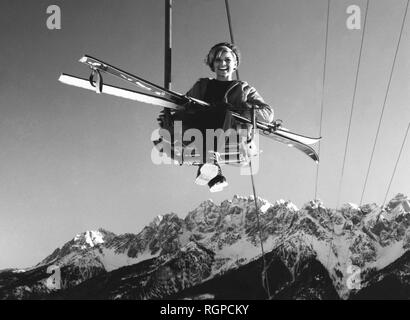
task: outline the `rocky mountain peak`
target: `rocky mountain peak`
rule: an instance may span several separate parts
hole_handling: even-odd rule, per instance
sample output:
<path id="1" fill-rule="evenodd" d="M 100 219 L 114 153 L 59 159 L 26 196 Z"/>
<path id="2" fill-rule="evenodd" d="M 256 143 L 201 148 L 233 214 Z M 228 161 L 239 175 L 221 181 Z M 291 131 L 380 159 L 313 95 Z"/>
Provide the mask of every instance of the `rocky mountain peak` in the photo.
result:
<path id="1" fill-rule="evenodd" d="M 386 211 L 390 212 L 395 211 L 398 213 L 410 213 L 410 202 L 408 199 L 408 197 L 403 194 L 399 193 L 391 200 L 389 202 L 386 206 Z"/>
<path id="2" fill-rule="evenodd" d="M 410 247 L 410 212 L 408 208 L 409 202 L 406 196 L 399 194 L 383 209 L 374 204 L 360 206 L 350 203 L 345 204 L 337 210 L 328 208 L 319 200 L 308 201 L 300 210 L 290 201 L 278 200 L 273 204 L 261 198 L 256 199 L 260 215 L 256 215 L 255 205 L 253 196 L 243 197 L 236 195 L 230 200 L 226 200 L 218 205 L 209 200 L 203 202 L 181 219 L 174 213 L 159 215 L 137 234 L 116 235 L 106 230 L 86 231 L 77 235 L 62 247 L 57 249 L 37 267 L 54 264 L 66 268 L 64 272 L 69 272 L 71 279 L 66 285 L 74 286 L 96 275 L 135 265 L 140 275 L 148 272 L 140 286 L 144 288 L 153 281 L 152 288 L 155 292 L 155 297 L 161 297 L 161 292 L 170 294 L 182 286 L 194 285 L 208 278 L 223 274 L 260 258 L 260 242 L 262 237 L 265 250 L 277 263 L 286 267 L 293 279 L 297 279 L 302 264 L 313 259 L 327 272 L 335 289 L 342 298 L 350 294 L 346 284 L 352 266 L 370 273 L 385 267 L 392 263 L 406 252 Z M 152 270 L 159 276 L 154 279 L 149 275 Z M 161 289 L 155 287 L 161 282 Z M 203 270 L 197 274 L 197 268 Z"/>
<path id="3" fill-rule="evenodd" d="M 99 244 L 105 243 L 104 239 L 104 235 L 102 232 L 98 231 L 87 231 L 89 230 L 77 235 L 73 238 L 73 242 L 75 242 L 71 245 L 78 248 L 83 249 L 91 248 Z"/>

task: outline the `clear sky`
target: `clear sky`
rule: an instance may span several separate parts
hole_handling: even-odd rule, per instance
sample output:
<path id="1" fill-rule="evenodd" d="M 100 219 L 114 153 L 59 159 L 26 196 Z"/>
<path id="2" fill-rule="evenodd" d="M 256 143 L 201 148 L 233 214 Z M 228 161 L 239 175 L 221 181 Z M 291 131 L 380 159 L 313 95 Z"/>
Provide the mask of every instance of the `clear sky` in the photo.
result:
<path id="1" fill-rule="evenodd" d="M 64 85 L 56 81 L 61 71 L 88 78 L 88 69 L 77 61 L 84 54 L 89 54 L 158 84 L 163 84 L 164 0 L 138 0 L 38 1 L 1 0 L 0 8 L 0 268 L 32 266 L 78 233 L 102 227 L 119 234 L 127 232 L 137 233 L 157 215 L 174 212 L 183 217 L 203 200 L 212 199 L 218 203 L 235 195 L 252 195 L 250 176 L 240 176 L 237 168 L 224 168 L 229 184 L 227 190 L 215 195 L 194 184 L 195 167 L 157 166 L 151 162 L 151 133 L 156 127 L 157 108 Z M 327 6 L 327 0 L 231 0 L 230 5 L 235 39 L 242 52 L 241 77 L 255 87 L 288 129 L 316 137 L 319 132 Z M 340 201 L 359 203 L 406 5 L 406 0 L 370 0 L 369 10 L 350 138 Z M 360 46 L 366 1 L 362 0 L 332 0 L 330 10 L 327 70 L 326 75 L 318 197 L 329 207 L 336 207 L 346 137 Z M 229 40 L 224 0 L 174 0 L 173 17 L 173 90 L 185 93 L 199 77 L 212 76 L 202 61 L 210 47 L 217 42 Z M 409 16 L 404 28 L 364 202 L 382 202 L 410 119 L 410 38 Z M 273 202 L 278 199 L 290 200 L 299 206 L 314 198 L 316 164 L 300 152 L 262 137 L 260 172 L 255 176 L 257 195 Z M 410 195 L 410 145 L 407 141 L 388 198 L 399 192 Z M 362 30 L 348 30 L 346 8 L 353 4 L 362 8 Z M 48 30 L 46 8 L 56 4 L 61 8 L 62 30 Z M 106 83 L 122 84 L 105 75 Z"/>

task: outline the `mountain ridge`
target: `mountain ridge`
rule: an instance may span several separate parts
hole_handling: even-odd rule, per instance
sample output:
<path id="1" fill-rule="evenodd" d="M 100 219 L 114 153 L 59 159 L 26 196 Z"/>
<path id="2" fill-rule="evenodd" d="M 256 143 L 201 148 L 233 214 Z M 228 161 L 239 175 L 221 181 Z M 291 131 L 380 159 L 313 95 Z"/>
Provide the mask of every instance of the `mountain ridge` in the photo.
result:
<path id="1" fill-rule="evenodd" d="M 115 295 L 107 294 L 104 298 L 129 298 L 146 299 L 176 296 L 182 291 L 239 269 L 261 258 L 260 237 L 262 235 L 266 254 L 272 253 L 287 269 L 293 280 L 288 283 L 289 288 L 299 281 L 301 264 L 309 260 L 307 269 L 319 262 L 323 267 L 320 278 L 325 269 L 339 298 L 346 299 L 352 296 L 352 276 L 356 275 L 352 267 L 359 268 L 363 277 L 387 267 L 405 254 L 410 246 L 410 201 L 402 194 L 397 194 L 383 209 L 374 204 L 367 204 L 360 207 L 353 204 L 345 204 L 338 210 L 326 208 L 320 200 L 309 201 L 300 210 L 290 201 L 278 200 L 273 204 L 261 198 L 257 199 L 260 210 L 260 231 L 257 224 L 253 197 L 234 196 L 232 200 L 224 200 L 218 205 L 207 199 L 183 218 L 173 213 L 157 216 L 137 234 L 129 233 L 118 235 L 103 229 L 85 231 L 58 248 L 34 267 L 25 269 L 14 269 L 0 272 L 0 298 L 29 298 L 36 295 L 44 298 L 51 295 L 63 297 L 65 291 L 75 292 L 75 288 L 97 277 L 103 277 L 117 270 L 142 264 L 149 266 L 149 270 L 137 277 L 141 283 L 136 286 L 131 285 L 133 293 L 128 292 L 130 285 L 120 286 L 124 291 L 118 288 Z M 46 285 L 50 275 L 43 272 L 53 264 L 61 269 L 62 291 L 57 293 Z M 45 274 L 32 286 L 25 284 L 39 278 L 39 269 Z M 328 288 L 324 296 L 334 297 Z M 149 289 L 146 284 L 152 282 Z M 310 297 L 305 291 L 304 297 Z"/>

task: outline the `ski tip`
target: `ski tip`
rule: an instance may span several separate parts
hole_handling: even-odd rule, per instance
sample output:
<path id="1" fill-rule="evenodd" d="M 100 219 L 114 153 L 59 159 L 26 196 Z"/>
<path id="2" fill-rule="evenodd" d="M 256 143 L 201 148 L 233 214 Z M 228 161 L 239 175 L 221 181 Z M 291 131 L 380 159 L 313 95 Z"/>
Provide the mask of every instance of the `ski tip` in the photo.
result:
<path id="1" fill-rule="evenodd" d="M 66 74 L 62 73 L 61 73 L 58 79 L 58 81 L 63 82 L 64 82 L 65 77 L 66 79 Z"/>

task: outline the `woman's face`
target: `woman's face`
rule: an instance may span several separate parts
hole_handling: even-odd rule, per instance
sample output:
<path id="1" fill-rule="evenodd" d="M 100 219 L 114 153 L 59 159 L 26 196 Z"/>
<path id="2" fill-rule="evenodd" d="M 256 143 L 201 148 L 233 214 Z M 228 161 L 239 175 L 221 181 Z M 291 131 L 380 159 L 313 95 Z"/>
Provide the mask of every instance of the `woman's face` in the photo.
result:
<path id="1" fill-rule="evenodd" d="M 233 79 L 233 73 L 235 72 L 236 68 L 236 58 L 233 52 L 225 51 L 223 51 L 219 54 L 218 54 L 213 63 L 214 71 L 216 76 L 216 80 L 229 81 Z"/>

